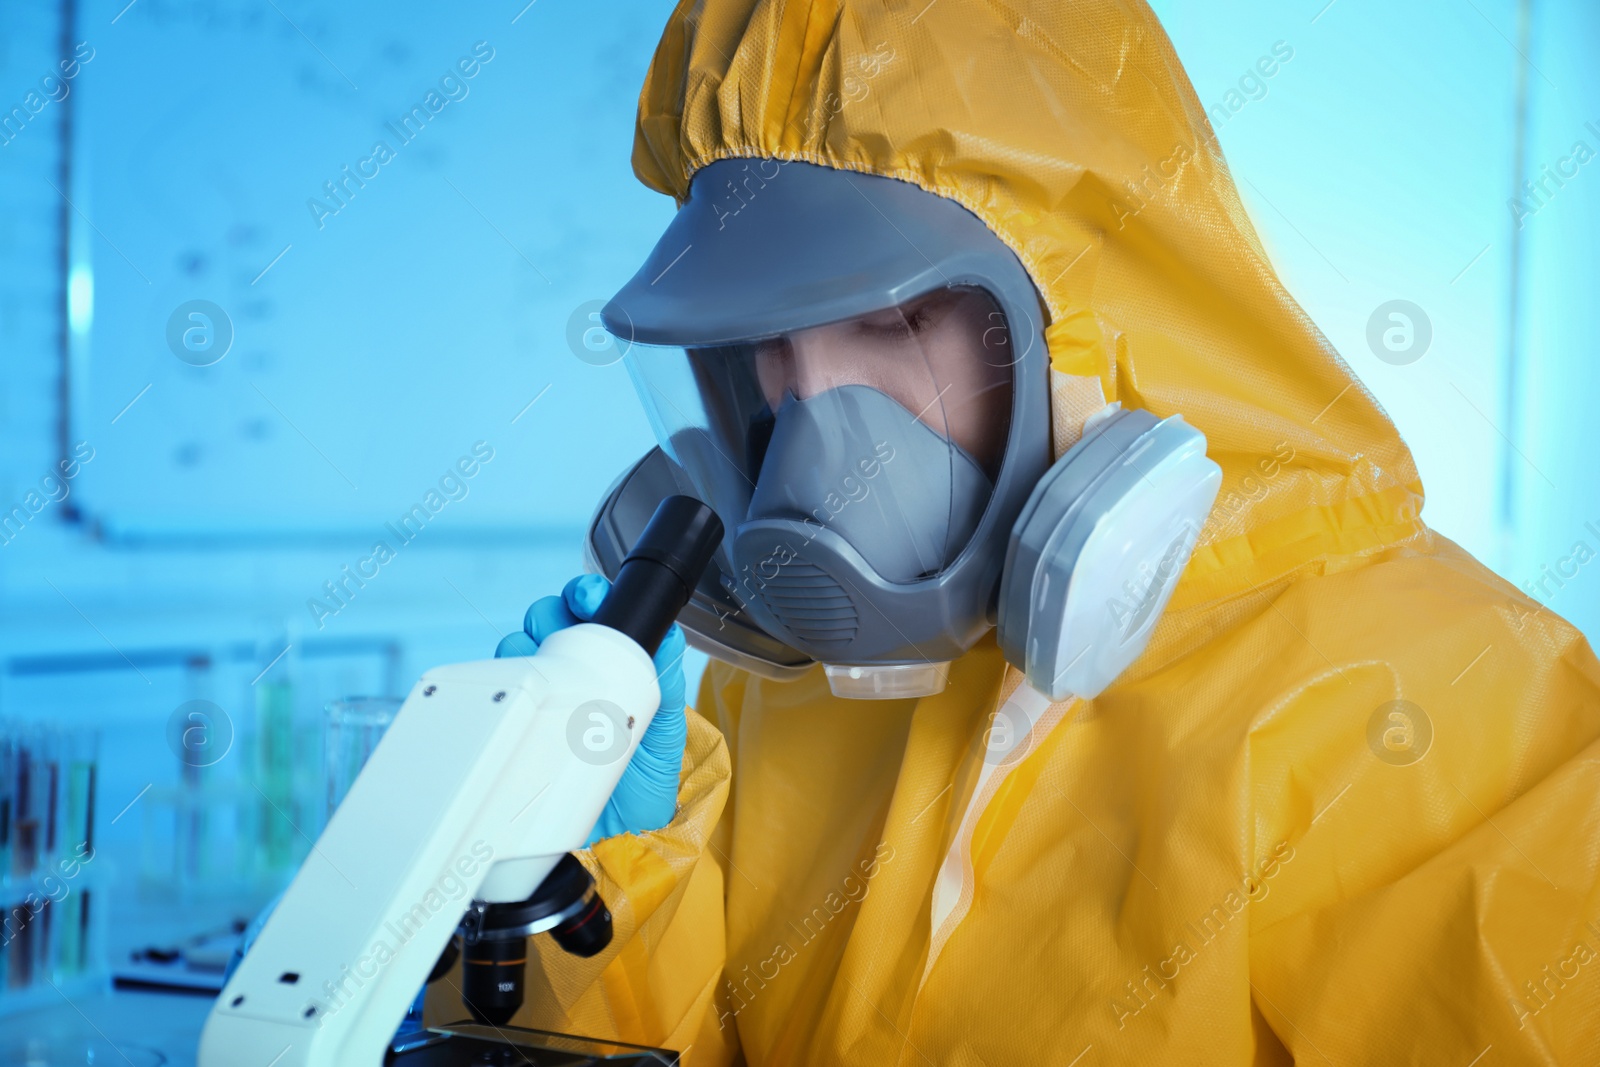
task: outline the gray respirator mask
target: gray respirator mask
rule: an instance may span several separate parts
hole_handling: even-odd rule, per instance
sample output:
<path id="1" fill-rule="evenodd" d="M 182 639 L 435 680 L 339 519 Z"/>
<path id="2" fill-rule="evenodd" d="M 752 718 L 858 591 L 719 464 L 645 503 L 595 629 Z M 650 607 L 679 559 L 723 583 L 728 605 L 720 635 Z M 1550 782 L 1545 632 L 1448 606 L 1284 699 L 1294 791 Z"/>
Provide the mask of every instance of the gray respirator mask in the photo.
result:
<path id="1" fill-rule="evenodd" d="M 792 679 L 821 661 L 835 694 L 858 698 L 912 698 L 942 691 L 950 664 L 997 624 L 1002 650 L 1042 694 L 1093 696 L 1138 656 L 1190 553 L 1221 478 L 1200 434 L 1180 420 L 1109 408 L 1063 458 L 1051 464 L 1048 359 L 1037 292 L 1018 259 L 975 214 L 910 183 L 798 162 L 734 159 L 711 163 L 695 174 L 688 198 L 640 271 L 602 310 L 660 444 L 612 484 L 591 525 L 586 552 L 590 570 L 613 575 L 661 498 L 686 492 L 715 508 L 727 531 L 722 547 L 680 620 L 692 646 L 765 677 Z"/>

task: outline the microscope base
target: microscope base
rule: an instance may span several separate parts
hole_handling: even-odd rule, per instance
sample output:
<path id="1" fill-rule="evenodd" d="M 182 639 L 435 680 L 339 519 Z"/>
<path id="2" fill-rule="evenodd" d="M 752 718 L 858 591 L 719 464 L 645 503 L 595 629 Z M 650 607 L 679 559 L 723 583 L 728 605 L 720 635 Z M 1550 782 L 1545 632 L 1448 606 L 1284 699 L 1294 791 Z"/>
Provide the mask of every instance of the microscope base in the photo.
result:
<path id="1" fill-rule="evenodd" d="M 589 1067 L 596 1064 L 616 1067 L 678 1067 L 678 1053 L 629 1044 L 520 1028 L 482 1026 L 475 1023 L 460 1023 L 415 1033 L 396 1043 L 385 1057 L 385 1067 L 546 1067 Z"/>

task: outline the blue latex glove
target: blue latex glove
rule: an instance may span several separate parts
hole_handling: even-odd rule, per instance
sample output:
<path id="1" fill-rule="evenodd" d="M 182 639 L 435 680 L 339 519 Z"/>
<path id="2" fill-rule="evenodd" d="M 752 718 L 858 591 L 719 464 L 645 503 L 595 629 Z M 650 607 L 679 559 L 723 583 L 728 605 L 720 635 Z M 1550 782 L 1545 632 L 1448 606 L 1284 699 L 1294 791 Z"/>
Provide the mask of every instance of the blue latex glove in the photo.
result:
<path id="1" fill-rule="evenodd" d="M 661 696 L 660 707 L 645 732 L 585 845 L 622 833 L 638 833 L 665 828 L 675 815 L 678 785 L 686 739 L 686 683 L 682 663 L 687 641 L 680 627 L 674 623 L 654 656 Z M 610 581 L 599 575 L 583 575 L 568 582 L 560 596 L 549 596 L 536 601 L 525 614 L 523 631 L 508 635 L 499 643 L 495 657 L 531 656 L 551 633 L 591 618 L 610 589 Z"/>

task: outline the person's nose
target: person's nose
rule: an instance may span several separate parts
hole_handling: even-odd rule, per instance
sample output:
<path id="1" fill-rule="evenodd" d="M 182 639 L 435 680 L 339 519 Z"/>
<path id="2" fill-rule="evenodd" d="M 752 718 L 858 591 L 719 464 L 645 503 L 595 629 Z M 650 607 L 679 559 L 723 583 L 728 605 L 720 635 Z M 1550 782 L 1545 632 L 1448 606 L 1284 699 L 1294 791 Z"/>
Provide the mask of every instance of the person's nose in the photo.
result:
<path id="1" fill-rule="evenodd" d="M 807 331 L 791 338 L 791 360 L 788 386 L 798 399 L 808 399 L 838 385 L 836 360 L 827 339 Z"/>

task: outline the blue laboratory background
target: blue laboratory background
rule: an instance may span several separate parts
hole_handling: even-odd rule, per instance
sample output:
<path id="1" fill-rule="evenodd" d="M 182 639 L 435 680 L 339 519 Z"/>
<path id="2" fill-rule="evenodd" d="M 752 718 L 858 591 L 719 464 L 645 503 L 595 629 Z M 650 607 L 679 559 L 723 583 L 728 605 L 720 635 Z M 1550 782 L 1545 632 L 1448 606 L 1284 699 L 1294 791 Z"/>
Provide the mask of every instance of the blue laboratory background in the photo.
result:
<path id="1" fill-rule="evenodd" d="M 203 914 L 247 911 L 290 872 L 281 866 L 214 887 L 163 880 L 155 862 L 173 828 L 147 812 L 180 778 L 166 726 L 180 703 L 207 698 L 224 710 L 238 746 L 216 769 L 222 783 L 251 776 L 261 683 L 292 683 L 305 802 L 286 814 L 302 855 L 319 824 L 316 784 L 321 706 L 338 695 L 401 692 L 430 664 L 487 656 L 531 601 L 580 571 L 579 536 L 605 486 L 651 439 L 624 372 L 582 346 L 588 311 L 633 273 L 673 210 L 630 174 L 636 96 L 669 3 L 550 0 L 395 6 L 362 0 L 81 0 L 0 6 L 0 111 L 9 113 L 0 158 L 0 510 L 62 489 L 47 480 L 64 456 L 93 454 L 55 500 L 6 535 L 0 549 L 0 716 L 96 726 L 101 734 L 100 834 L 119 881 L 114 907 L 179 932 Z M 1421 465 L 1430 523 L 1593 635 L 1599 633 L 1600 474 L 1594 320 L 1600 214 L 1600 10 L 1576 0 L 1466 0 L 1445 4 L 1159 0 L 1156 5 L 1214 122 L 1247 205 L 1291 289 L 1398 423 Z M 196 299 L 222 308 L 234 334 L 224 359 L 203 368 L 176 359 L 166 340 L 174 310 Z M 1366 342 L 1373 310 L 1397 298 L 1422 307 L 1433 333 L 1426 356 L 1405 366 L 1380 361 Z M 90 57 L 36 114 L 24 103 L 73 52 Z M 403 545 L 389 528 L 436 490 L 446 503 Z M 344 579 L 382 540 L 394 553 L 361 585 Z M 1267 76 L 1257 62 L 1286 48 L 1293 53 Z M 470 478 L 451 475 L 476 448 L 480 457 Z"/>

